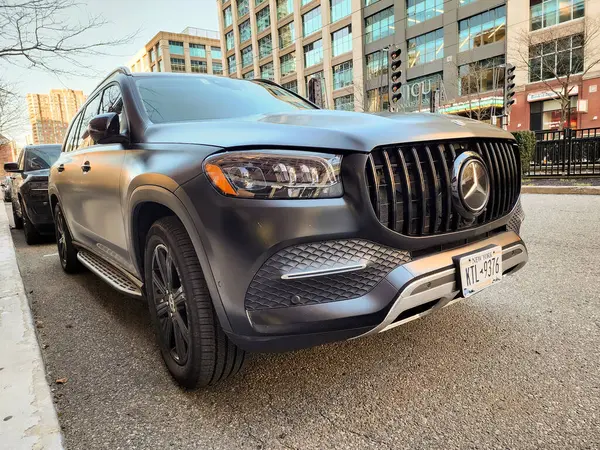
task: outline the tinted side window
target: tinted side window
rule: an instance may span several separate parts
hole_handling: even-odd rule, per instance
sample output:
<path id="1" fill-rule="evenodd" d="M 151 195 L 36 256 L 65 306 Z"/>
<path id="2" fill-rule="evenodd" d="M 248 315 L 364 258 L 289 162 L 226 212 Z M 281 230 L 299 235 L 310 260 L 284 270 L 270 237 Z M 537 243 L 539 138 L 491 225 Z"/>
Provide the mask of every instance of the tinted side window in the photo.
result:
<path id="1" fill-rule="evenodd" d="M 94 99 L 89 102 L 85 108 L 82 114 L 82 120 L 79 126 L 78 131 L 76 136 L 76 140 L 75 149 L 80 149 L 88 147 L 94 143 L 88 135 L 87 130 L 89 121 L 98 114 L 98 111 L 100 103 L 100 95 L 97 95 Z"/>
<path id="2" fill-rule="evenodd" d="M 81 118 L 81 114 L 78 114 L 74 119 L 69 130 L 64 143 L 64 152 L 69 152 L 73 150 L 73 141 Z"/>
<path id="3" fill-rule="evenodd" d="M 121 94 L 120 87 L 116 84 L 112 84 L 103 91 L 102 100 L 100 107 L 100 113 L 108 113 L 113 112 L 119 114 L 119 120 L 121 127 L 121 132 L 126 131 L 126 123 L 125 125 L 123 110 L 124 112 L 123 104 L 123 100 Z"/>

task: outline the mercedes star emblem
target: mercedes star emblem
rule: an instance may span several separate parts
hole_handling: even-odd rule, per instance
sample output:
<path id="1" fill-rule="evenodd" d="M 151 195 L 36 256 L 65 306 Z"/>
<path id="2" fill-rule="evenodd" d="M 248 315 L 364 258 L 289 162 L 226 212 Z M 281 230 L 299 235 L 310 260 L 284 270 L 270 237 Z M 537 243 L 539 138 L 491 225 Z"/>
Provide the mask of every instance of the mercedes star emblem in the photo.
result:
<path id="1" fill-rule="evenodd" d="M 452 180 L 453 199 L 456 208 L 461 215 L 467 219 L 473 219 L 484 211 L 490 196 L 490 187 L 488 171 L 482 158 L 475 152 L 468 151 L 459 155 L 454 162 Z"/>

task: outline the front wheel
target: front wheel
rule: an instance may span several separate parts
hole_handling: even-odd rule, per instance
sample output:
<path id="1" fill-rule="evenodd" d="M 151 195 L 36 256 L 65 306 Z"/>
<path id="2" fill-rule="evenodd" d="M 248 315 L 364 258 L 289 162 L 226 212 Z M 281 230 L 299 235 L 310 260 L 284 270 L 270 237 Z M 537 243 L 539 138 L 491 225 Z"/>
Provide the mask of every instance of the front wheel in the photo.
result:
<path id="1" fill-rule="evenodd" d="M 55 229 L 58 253 L 63 270 L 68 273 L 78 273 L 83 267 L 77 257 L 77 250 L 73 245 L 71 236 L 69 231 L 63 214 L 59 204 L 57 204 L 54 209 Z"/>
<path id="2" fill-rule="evenodd" d="M 192 389 L 215 384 L 237 373 L 244 363 L 245 352 L 234 345 L 227 337 L 218 322 L 195 250 L 185 229 L 177 218 L 172 216 L 160 219 L 152 225 L 147 238 L 144 261 L 145 287 L 151 315 L 164 361 L 173 377 L 184 387 Z"/>
<path id="3" fill-rule="evenodd" d="M 27 212 L 22 203 L 21 202 L 21 207 L 23 230 L 24 230 L 25 240 L 28 245 L 33 245 L 38 243 L 40 239 L 40 235 L 35 227 L 28 217 Z"/>

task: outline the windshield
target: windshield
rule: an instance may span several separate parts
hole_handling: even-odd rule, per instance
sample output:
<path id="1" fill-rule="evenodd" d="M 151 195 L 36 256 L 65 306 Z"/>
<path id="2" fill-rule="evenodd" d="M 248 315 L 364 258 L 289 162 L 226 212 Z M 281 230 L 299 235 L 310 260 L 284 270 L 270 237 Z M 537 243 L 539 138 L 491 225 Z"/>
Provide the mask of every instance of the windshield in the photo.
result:
<path id="1" fill-rule="evenodd" d="M 162 76 L 160 77 L 138 77 L 136 81 L 146 111 L 151 121 L 155 123 L 210 120 L 232 118 L 260 114 L 279 113 L 305 109 L 316 109 L 310 103 L 277 86 L 258 81 L 237 80 L 221 77 L 184 76 L 178 77 Z"/>
<path id="2" fill-rule="evenodd" d="M 61 152 L 61 145 L 31 148 L 27 149 L 25 165 L 25 171 L 30 171 L 44 169 L 48 169 L 58 158 Z"/>

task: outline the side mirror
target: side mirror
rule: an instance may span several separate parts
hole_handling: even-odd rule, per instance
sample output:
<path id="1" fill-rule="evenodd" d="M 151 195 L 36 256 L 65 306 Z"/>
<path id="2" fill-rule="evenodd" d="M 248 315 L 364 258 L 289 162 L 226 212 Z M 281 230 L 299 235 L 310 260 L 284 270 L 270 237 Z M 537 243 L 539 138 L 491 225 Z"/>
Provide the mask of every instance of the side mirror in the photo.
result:
<path id="1" fill-rule="evenodd" d="M 94 143 L 95 144 L 126 143 L 128 141 L 127 137 L 120 134 L 120 123 L 118 114 L 110 112 L 110 113 L 100 114 L 91 119 L 88 125 L 87 133 Z"/>
<path id="2" fill-rule="evenodd" d="M 9 163 L 4 163 L 4 165 L 3 167 L 5 172 L 10 173 L 22 173 L 22 170 L 20 170 L 18 164 L 15 162 L 7 162 Z"/>

